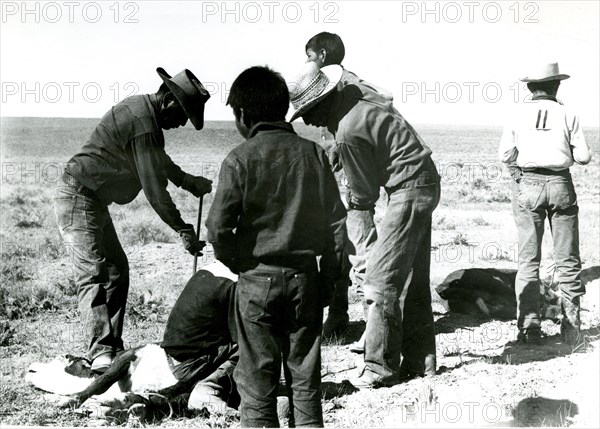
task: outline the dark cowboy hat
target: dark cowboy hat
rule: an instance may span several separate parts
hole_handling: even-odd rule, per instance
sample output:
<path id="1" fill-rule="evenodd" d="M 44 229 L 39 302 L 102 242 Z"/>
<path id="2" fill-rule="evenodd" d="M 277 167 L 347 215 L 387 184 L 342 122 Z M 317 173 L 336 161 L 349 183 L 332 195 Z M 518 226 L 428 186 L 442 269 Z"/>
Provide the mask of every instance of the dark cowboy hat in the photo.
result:
<path id="1" fill-rule="evenodd" d="M 210 96 L 208 92 L 194 74 L 190 70 L 186 69 L 172 77 L 160 66 L 156 71 L 173 94 L 196 129 L 201 131 L 204 121 L 204 107 Z"/>

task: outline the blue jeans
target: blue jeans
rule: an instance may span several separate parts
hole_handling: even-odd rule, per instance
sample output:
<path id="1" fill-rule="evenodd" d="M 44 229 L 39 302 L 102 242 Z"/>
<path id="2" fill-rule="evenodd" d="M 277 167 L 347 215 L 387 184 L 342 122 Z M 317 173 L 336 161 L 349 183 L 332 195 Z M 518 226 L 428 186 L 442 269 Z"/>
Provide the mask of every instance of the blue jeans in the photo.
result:
<path id="1" fill-rule="evenodd" d="M 126 255 L 119 241 L 113 224 L 107 206 L 96 199 L 60 182 L 54 194 L 54 208 L 59 230 L 71 260 L 76 283 L 78 290 L 79 307 L 83 323 L 90 341 L 87 356 L 91 360 L 104 353 L 123 350 L 122 331 L 129 285 L 129 267 Z"/>
<path id="2" fill-rule="evenodd" d="M 379 237 L 372 249 L 367 264 L 367 280 L 365 286 L 365 296 L 368 307 L 368 318 L 365 334 L 365 369 L 374 373 L 380 382 L 390 381 L 399 375 L 401 354 L 403 359 L 402 369 L 412 373 L 424 374 L 436 370 L 427 367 L 426 362 L 435 362 L 435 336 L 431 304 L 430 279 L 431 226 L 432 214 L 440 199 L 440 179 L 432 163 L 428 170 L 422 172 L 413 180 L 404 184 L 400 189 L 390 191 L 387 210 L 379 231 Z"/>
<path id="3" fill-rule="evenodd" d="M 585 293 L 585 288 L 580 279 L 581 265 L 579 253 L 578 212 L 577 198 L 570 174 L 568 169 L 557 172 L 549 170 L 537 169 L 532 172 L 525 171 L 519 183 L 513 184 L 513 212 L 518 232 L 519 248 L 518 260 L 519 264 L 515 287 L 517 303 L 517 326 L 522 329 L 539 328 L 541 323 L 540 306 L 540 287 L 539 270 L 545 218 L 549 221 L 553 241 L 556 276 L 563 299 L 574 301 Z"/>
<path id="4" fill-rule="evenodd" d="M 242 427 L 279 427 L 276 400 L 282 364 L 290 401 L 290 426 L 323 427 L 321 401 L 321 357 L 320 352 L 322 320 L 323 315 L 319 294 L 318 275 L 315 261 L 312 266 L 301 270 L 261 264 L 240 274 L 236 291 L 236 321 L 238 333 L 239 360 L 234 372 L 234 377 L 241 398 L 240 413 Z"/>

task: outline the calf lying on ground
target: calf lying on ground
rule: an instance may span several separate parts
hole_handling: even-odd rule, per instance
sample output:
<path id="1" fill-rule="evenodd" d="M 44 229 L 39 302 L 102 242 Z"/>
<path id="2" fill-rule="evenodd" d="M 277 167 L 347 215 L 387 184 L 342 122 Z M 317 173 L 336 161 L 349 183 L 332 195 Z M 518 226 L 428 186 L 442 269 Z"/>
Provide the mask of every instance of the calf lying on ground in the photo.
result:
<path id="1" fill-rule="evenodd" d="M 188 408 L 199 408 L 218 405 L 237 407 L 239 399 L 231 377 L 237 360 L 237 346 L 235 342 L 235 325 L 232 312 L 236 277 L 220 263 L 215 262 L 198 271 L 189 281 L 177 301 L 168 320 L 163 341 L 160 345 L 150 344 L 128 350 L 119 355 L 104 374 L 94 379 L 87 360 L 80 358 L 68 357 L 62 361 L 63 373 L 79 379 L 74 387 L 70 388 L 64 382 L 65 374 L 57 374 L 57 369 L 61 364 L 60 360 L 47 364 L 34 364 L 26 376 L 27 381 L 44 390 L 68 396 L 59 401 L 62 407 L 79 406 L 91 396 L 103 394 L 117 383 L 121 392 L 129 392 L 119 397 L 121 405 L 141 401 L 157 404 L 176 399 L 183 394 L 190 394 Z"/>
<path id="2" fill-rule="evenodd" d="M 458 313 L 483 316 L 502 319 L 515 319 L 517 310 L 515 292 L 515 281 L 517 270 L 509 269 L 481 268 L 460 269 L 451 273 L 446 278 L 436 289 L 439 296 L 446 300 L 450 311 Z M 542 307 L 541 311 L 542 317 L 555 320 L 560 316 L 559 296 L 556 289 L 551 284 L 541 281 L 540 290 Z"/>

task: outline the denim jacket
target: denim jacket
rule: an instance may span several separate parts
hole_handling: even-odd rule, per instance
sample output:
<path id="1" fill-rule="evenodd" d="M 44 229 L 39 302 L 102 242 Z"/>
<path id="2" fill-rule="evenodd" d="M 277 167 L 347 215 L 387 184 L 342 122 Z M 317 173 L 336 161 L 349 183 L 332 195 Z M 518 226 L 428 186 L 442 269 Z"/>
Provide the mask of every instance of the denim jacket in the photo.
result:
<path id="1" fill-rule="evenodd" d="M 178 186 L 182 186 L 185 173 L 171 159 L 164 150 L 165 145 L 163 132 L 156 122 L 155 110 L 149 95 L 137 95 L 124 99 L 104 115 L 85 145 L 67 163 L 66 171 L 78 180 L 82 185 L 91 190 L 105 203 L 125 204 L 131 202 L 142 189 L 153 208 L 165 223 L 176 231 L 187 227 L 167 190 L 168 180 Z"/>
<path id="2" fill-rule="evenodd" d="M 409 180 L 413 179 L 423 170 L 430 169 L 432 152 L 416 131 L 393 106 L 390 100 L 385 98 L 370 87 L 360 83 L 351 83 L 334 93 L 334 104 L 327 128 L 335 137 L 341 163 L 347 177 L 351 194 L 349 201 L 350 206 L 362 209 L 369 209 L 373 208 L 380 194 L 380 186 L 389 189 L 400 187 Z"/>
<path id="3" fill-rule="evenodd" d="M 286 122 L 261 122 L 251 127 L 247 141 L 232 150 L 222 163 L 217 190 L 206 223 L 208 231 L 208 241 L 212 243 L 217 258 L 235 272 L 269 259 L 286 260 L 315 257 L 321 255 L 321 274 L 333 281 L 340 276 L 344 244 L 346 211 L 341 200 L 338 187 L 330 167 L 325 151 L 315 143 L 300 137 L 295 133 L 291 124 Z"/>

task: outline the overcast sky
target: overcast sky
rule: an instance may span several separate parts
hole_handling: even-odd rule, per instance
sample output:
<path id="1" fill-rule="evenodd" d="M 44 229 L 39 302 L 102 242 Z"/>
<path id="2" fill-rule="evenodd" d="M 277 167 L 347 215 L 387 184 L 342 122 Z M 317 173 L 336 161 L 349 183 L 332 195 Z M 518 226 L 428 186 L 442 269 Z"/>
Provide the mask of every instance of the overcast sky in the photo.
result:
<path id="1" fill-rule="evenodd" d="M 599 1 L 524 1 L 390 2 L 356 1 L 266 1 L 262 2 L 182 1 L 89 2 L 85 1 L 40 2 L 2 1 L 0 45 L 0 78 L 2 82 L 1 116 L 100 117 L 116 102 L 130 94 L 155 92 L 161 82 L 154 70 L 160 65 L 173 75 L 186 67 L 192 70 L 213 94 L 205 110 L 206 119 L 232 120 L 232 112 L 225 104 L 228 89 L 235 77 L 248 66 L 268 64 L 289 79 L 305 60 L 304 46 L 309 38 L 320 31 L 335 32 L 341 36 L 346 46 L 344 66 L 361 77 L 393 92 L 395 105 L 409 121 L 417 123 L 501 125 L 514 102 L 525 99 L 527 92 L 517 78 L 530 74 L 536 63 L 558 61 L 562 72 L 573 76 L 560 87 L 559 98 L 579 111 L 583 126 L 598 126 L 600 116 Z"/>

